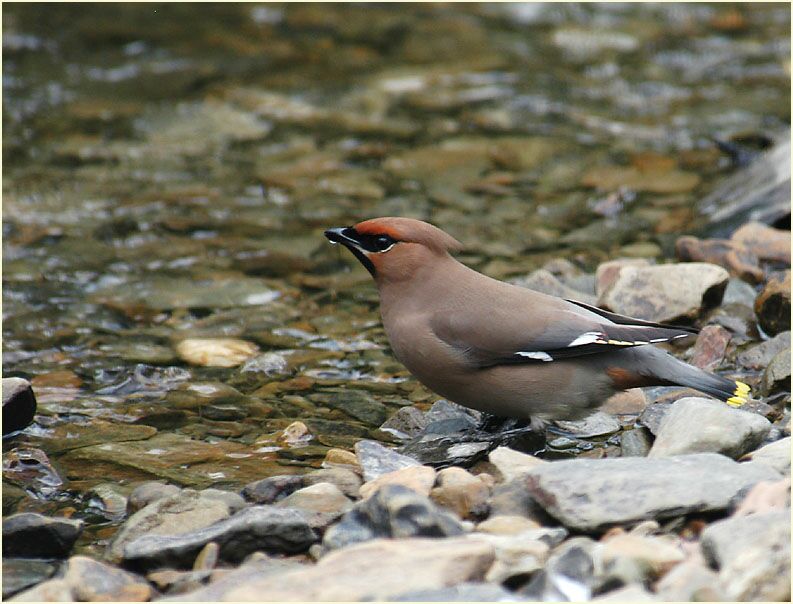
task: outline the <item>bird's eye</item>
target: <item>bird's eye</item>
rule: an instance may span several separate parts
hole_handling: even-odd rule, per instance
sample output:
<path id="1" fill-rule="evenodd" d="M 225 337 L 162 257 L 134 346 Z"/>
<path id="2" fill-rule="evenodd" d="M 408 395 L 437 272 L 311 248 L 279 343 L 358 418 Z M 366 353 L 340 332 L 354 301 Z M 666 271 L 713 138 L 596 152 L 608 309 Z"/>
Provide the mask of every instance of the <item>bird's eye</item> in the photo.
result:
<path id="1" fill-rule="evenodd" d="M 386 235 L 382 235 L 377 237 L 375 241 L 375 245 L 378 251 L 384 251 L 391 247 L 396 241 L 390 237 Z"/>

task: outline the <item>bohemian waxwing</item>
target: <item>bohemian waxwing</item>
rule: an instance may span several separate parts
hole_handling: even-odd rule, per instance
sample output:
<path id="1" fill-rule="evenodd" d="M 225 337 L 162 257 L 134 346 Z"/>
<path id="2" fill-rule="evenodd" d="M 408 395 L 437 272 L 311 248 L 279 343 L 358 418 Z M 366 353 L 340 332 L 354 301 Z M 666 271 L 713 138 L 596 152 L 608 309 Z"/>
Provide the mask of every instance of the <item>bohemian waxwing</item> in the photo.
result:
<path id="1" fill-rule="evenodd" d="M 622 389 L 659 385 L 679 385 L 697 389 L 738 407 L 747 400 L 750 390 L 747 384 L 704 372 L 651 345 L 695 334 L 694 328 L 663 325 L 615 314 L 577 301 L 558 298 L 492 279 L 461 264 L 449 254 L 463 247 L 457 240 L 429 223 L 407 218 L 390 217 L 368 220 L 351 227 L 327 229 L 325 236 L 332 242 L 345 245 L 374 277 L 379 293 L 382 320 L 394 354 L 418 380 L 438 394 L 464 406 L 500 416 L 529 419 L 576 419 L 590 414 L 610 396 Z"/>

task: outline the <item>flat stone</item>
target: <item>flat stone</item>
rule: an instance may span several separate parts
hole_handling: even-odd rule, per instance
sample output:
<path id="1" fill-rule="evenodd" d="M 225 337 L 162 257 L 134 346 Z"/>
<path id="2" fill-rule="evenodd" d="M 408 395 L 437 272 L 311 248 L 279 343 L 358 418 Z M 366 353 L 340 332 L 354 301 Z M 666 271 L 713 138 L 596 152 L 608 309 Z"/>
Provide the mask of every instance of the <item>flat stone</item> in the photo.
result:
<path id="1" fill-rule="evenodd" d="M 638 571 L 648 579 L 653 579 L 666 573 L 674 566 L 685 559 L 685 554 L 677 538 L 664 536 L 662 537 L 637 535 L 625 533 L 602 540 L 603 548 L 600 556 L 608 572 L 608 566 L 616 566 L 623 562 L 627 562 L 638 567 Z"/>
<path id="2" fill-rule="evenodd" d="M 304 516 L 298 510 L 277 508 L 272 506 L 254 506 L 244 509 L 231 517 L 200 529 L 176 535 L 144 535 L 125 543 L 123 549 L 123 564 L 137 568 L 151 568 L 165 566 L 184 568 L 191 567 L 196 556 L 208 542 L 218 543 L 220 559 L 230 562 L 237 562 L 254 551 L 263 551 L 292 554 L 304 552 L 317 538 Z"/>
<path id="3" fill-rule="evenodd" d="M 502 446 L 491 451 L 488 455 L 489 460 L 498 470 L 502 477 L 504 482 L 508 482 L 517 477 L 525 474 L 530 470 L 542 464 L 546 463 L 545 460 Z"/>
<path id="4" fill-rule="evenodd" d="M 169 497 L 156 499 L 132 515 L 116 534 L 108 546 L 105 556 L 110 561 L 117 563 L 123 559 L 126 546 L 140 538 L 149 536 L 174 537 L 208 527 L 221 520 L 227 519 L 236 509 L 221 498 L 190 489 L 185 489 Z"/>
<path id="5" fill-rule="evenodd" d="M 425 413 L 413 406 L 406 406 L 399 409 L 385 422 L 380 427 L 381 430 L 392 433 L 399 438 L 407 438 L 414 437 L 421 433 L 427 426 L 429 422 L 426 417 Z"/>
<path id="6" fill-rule="evenodd" d="M 719 569 L 719 581 L 727 597 L 735 601 L 789 601 L 791 596 L 790 508 L 783 510 L 730 518 L 713 523 L 703 531 L 701 541 L 702 551 L 710 563 Z"/>
<path id="7" fill-rule="evenodd" d="M 36 399 L 30 383 L 21 377 L 2 378 L 2 405 L 3 413 L 2 424 L 3 436 L 27 427 L 33 420 L 37 408 Z"/>
<path id="8" fill-rule="evenodd" d="M 324 536 L 323 545 L 331 550 L 348 546 L 353 543 L 374 539 L 380 537 L 402 538 L 413 537 L 447 537 L 462 534 L 463 528 L 459 521 L 452 515 L 438 507 L 427 498 L 404 486 L 392 484 L 381 487 L 369 498 L 359 503 L 336 524 L 328 529 Z"/>
<path id="9" fill-rule="evenodd" d="M 429 496 L 436 479 L 436 473 L 434 469 L 428 466 L 412 466 L 384 474 L 373 480 L 364 484 L 360 490 L 360 496 L 364 499 L 366 499 L 385 484 L 396 484 L 404 486 L 424 496 Z"/>
<path id="10" fill-rule="evenodd" d="M 704 310 L 715 307 L 720 303 L 730 275 L 722 268 L 715 265 L 703 263 L 683 263 L 641 267 L 633 266 L 622 267 L 612 285 L 599 296 L 598 305 L 620 314 L 656 322 L 671 322 L 699 317 Z"/>
<path id="11" fill-rule="evenodd" d="M 743 459 L 749 459 L 754 464 L 758 464 L 767 465 L 782 474 L 789 474 L 791 469 L 791 437 L 788 436 L 760 448 L 747 454 Z"/>
<path id="12" fill-rule="evenodd" d="M 355 444 L 355 450 L 358 461 L 362 469 L 364 481 L 368 482 L 384 474 L 400 469 L 412 466 L 420 465 L 415 459 L 401 454 L 374 441 L 368 440 L 362 440 Z"/>
<path id="13" fill-rule="evenodd" d="M 785 331 L 790 331 L 791 301 L 791 282 L 790 271 L 788 270 L 781 274 L 773 275 L 767 282 L 755 301 L 754 308 L 760 326 L 764 332 L 772 336 Z"/>
<path id="14" fill-rule="evenodd" d="M 47 517 L 40 514 L 27 512 L 16 514 L 3 518 L 2 525 L 3 537 L 2 541 L 3 557 L 22 557 L 59 558 L 67 555 L 82 532 L 84 523 L 80 520 Z"/>
<path id="15" fill-rule="evenodd" d="M 315 566 L 271 575 L 246 582 L 222 595 L 223 601 L 355 601 L 390 600 L 406 592 L 408 580 L 410 589 L 418 591 L 446 588 L 470 581 L 481 581 L 495 558 L 493 545 L 459 538 L 437 540 L 416 538 L 398 540 L 380 539 L 348 547 L 324 556 Z"/>
<path id="16" fill-rule="evenodd" d="M 582 420 L 558 420 L 553 422 L 559 427 L 568 432 L 577 438 L 587 438 L 612 434 L 620 430 L 620 423 L 613 416 L 601 411 L 596 411 Z"/>
<path id="17" fill-rule="evenodd" d="M 750 347 L 740 352 L 736 358 L 736 363 L 742 367 L 753 370 L 763 370 L 768 366 L 776 354 L 785 350 L 789 350 L 791 346 L 791 331 L 786 331 L 776 335 L 772 338 L 761 343 Z"/>
<path id="18" fill-rule="evenodd" d="M 4 557 L 2 561 L 2 597 L 6 599 L 19 592 L 49 579 L 57 570 L 59 564 L 43 560 L 19 558 L 10 558 Z"/>
<path id="19" fill-rule="evenodd" d="M 20 601 L 31 601 L 57 591 L 70 594 L 68 600 L 82 602 L 111 601 L 124 601 L 141 602 L 150 600 L 154 594 L 154 590 L 144 578 L 85 556 L 74 556 L 67 561 L 61 570 L 59 578 L 45 582 L 17 596 Z"/>
<path id="20" fill-rule="evenodd" d="M 753 220 L 743 225 L 732 234 L 731 240 L 743 245 L 762 260 L 774 261 L 791 265 L 791 242 L 790 231 L 774 228 Z"/>
<path id="21" fill-rule="evenodd" d="M 534 469 L 521 479 L 529 495 L 551 515 L 567 527 L 582 531 L 597 531 L 616 525 L 648 519 L 676 517 L 693 511 L 702 512 L 723 510 L 728 507 L 732 498 L 742 490 L 762 480 L 774 480 L 778 478 L 776 471 L 767 467 L 748 467 L 719 454 L 700 453 L 663 458 L 633 458 L 576 459 L 553 462 Z"/>
<path id="22" fill-rule="evenodd" d="M 690 453 L 709 452 L 720 453 L 735 459 L 754 449 L 760 444 L 771 429 L 771 424 L 767 419 L 754 413 L 732 408 L 718 401 L 703 398 L 687 397 L 675 402 L 663 418 L 649 457 L 660 457 Z"/>

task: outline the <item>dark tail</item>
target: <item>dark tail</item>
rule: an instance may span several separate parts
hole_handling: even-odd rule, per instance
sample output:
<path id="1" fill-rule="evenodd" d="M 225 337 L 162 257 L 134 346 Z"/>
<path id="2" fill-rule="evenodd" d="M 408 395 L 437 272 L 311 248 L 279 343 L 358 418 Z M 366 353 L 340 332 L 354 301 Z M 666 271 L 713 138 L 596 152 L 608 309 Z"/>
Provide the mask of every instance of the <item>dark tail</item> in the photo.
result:
<path id="1" fill-rule="evenodd" d="M 734 407 L 739 407 L 745 403 L 751 398 L 751 389 L 747 384 L 707 372 L 681 361 L 657 348 L 646 347 L 645 351 L 653 350 L 646 366 L 647 373 L 669 384 L 689 387 L 701 391 L 721 400 Z"/>

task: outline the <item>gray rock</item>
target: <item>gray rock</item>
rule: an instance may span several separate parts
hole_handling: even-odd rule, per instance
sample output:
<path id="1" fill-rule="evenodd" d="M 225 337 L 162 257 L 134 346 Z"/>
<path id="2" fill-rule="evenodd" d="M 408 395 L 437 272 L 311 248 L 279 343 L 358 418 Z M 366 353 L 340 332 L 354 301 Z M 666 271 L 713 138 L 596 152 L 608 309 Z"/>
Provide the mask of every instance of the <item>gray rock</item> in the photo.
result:
<path id="1" fill-rule="evenodd" d="M 2 558 L 2 596 L 5 600 L 14 594 L 47 580 L 56 572 L 58 564 L 47 561 L 34 559 L 14 558 Z"/>
<path id="2" fill-rule="evenodd" d="M 354 498 L 358 497 L 362 481 L 361 477 L 355 472 L 349 469 L 338 467 L 336 468 L 331 468 L 316 470 L 303 475 L 304 482 L 304 486 L 309 486 L 321 483 L 331 483 L 340 489 L 347 497 Z"/>
<path id="3" fill-rule="evenodd" d="M 462 534 L 464 529 L 457 519 L 437 506 L 428 498 L 402 485 L 388 484 L 381 487 L 369 498 L 359 503 L 336 524 L 325 533 L 323 544 L 327 549 L 337 549 L 359 542 L 382 537 L 400 538 L 415 537 L 447 537 Z"/>
<path id="4" fill-rule="evenodd" d="M 494 559 L 495 554 L 492 544 L 465 538 L 433 539 L 412 538 L 408 539 L 381 539 L 355 545 L 326 554 L 316 565 L 239 580 L 222 593 L 213 593 L 211 599 L 226 601 L 387 601 L 405 593 L 408 588 L 418 591 L 437 590 L 468 582 L 481 582 Z M 211 585 L 199 595 L 205 600 Z M 186 595 L 184 599 L 197 599 L 194 592 Z"/>
<path id="5" fill-rule="evenodd" d="M 661 457 L 688 453 L 711 452 L 719 453 L 735 459 L 757 447 L 769 432 L 771 425 L 768 420 L 757 414 L 732 408 L 718 401 L 703 398 L 687 397 L 675 402 L 662 421 L 649 457 Z"/>
<path id="6" fill-rule="evenodd" d="M 558 420 L 554 422 L 557 426 L 570 433 L 577 438 L 588 438 L 616 433 L 620 428 L 620 424 L 614 416 L 600 411 L 596 411 L 582 420 Z"/>
<path id="7" fill-rule="evenodd" d="M 778 334 L 769 340 L 743 350 L 736 358 L 736 363 L 745 368 L 755 370 L 761 370 L 767 367 L 776 354 L 784 350 L 789 350 L 791 345 L 791 332 L 788 331 Z"/>
<path id="8" fill-rule="evenodd" d="M 540 524 L 547 524 L 551 519 L 540 504 L 530 495 L 526 488 L 525 477 L 531 471 L 527 470 L 518 477 L 504 483 L 496 485 L 488 502 L 488 506 L 490 510 L 490 517 L 499 516 L 520 516 L 534 521 Z"/>
<path id="9" fill-rule="evenodd" d="M 620 442 L 623 457 L 646 457 L 652 446 L 652 437 L 648 428 L 641 427 L 637 427 L 633 429 L 622 433 Z"/>
<path id="10" fill-rule="evenodd" d="M 401 447 L 402 452 L 424 465 L 430 465 L 436 467 L 456 466 L 469 467 L 486 456 L 488 452 L 494 445 L 489 442 L 481 441 L 463 441 L 454 435 L 445 434 L 433 434 L 427 433 L 410 441 Z M 428 427 L 429 430 L 434 425 L 442 422 L 435 422 Z"/>
<path id="11" fill-rule="evenodd" d="M 648 429 L 653 435 L 657 435 L 661 425 L 663 418 L 672 406 L 674 402 L 659 402 L 648 405 L 640 415 L 637 422 Z"/>
<path id="12" fill-rule="evenodd" d="M 790 474 L 791 468 L 791 437 L 789 436 L 764 446 L 748 454 L 746 458 L 750 459 L 752 464 L 762 464 L 770 467 L 782 474 Z"/>
<path id="13" fill-rule="evenodd" d="M 775 355 L 764 372 L 762 378 L 760 390 L 763 395 L 770 395 L 782 391 L 790 391 L 791 383 L 791 351 L 788 349 L 780 352 Z"/>
<path id="14" fill-rule="evenodd" d="M 567 299 L 574 299 L 592 305 L 596 304 L 596 297 L 592 294 L 572 288 L 548 270 L 542 268 L 536 270 L 529 274 L 518 278 L 510 279 L 512 284 L 550 295 Z"/>
<path id="15" fill-rule="evenodd" d="M 144 536 L 174 537 L 202 529 L 227 518 L 233 513 L 235 506 L 230 505 L 226 498 L 211 492 L 200 492 L 190 489 L 185 489 L 170 497 L 158 499 L 138 511 L 127 520 L 108 546 L 105 556 L 109 561 L 119 563 L 124 557 L 124 548 L 130 543 Z"/>
<path id="16" fill-rule="evenodd" d="M 320 482 L 298 490 L 275 504 L 276 507 L 293 508 L 301 511 L 308 521 L 311 527 L 315 529 L 323 529 L 353 507 L 352 501 L 346 497 L 335 484 L 324 482 Z"/>
<path id="17" fill-rule="evenodd" d="M 3 435 L 9 434 L 25 428 L 33 421 L 37 407 L 36 399 L 30 383 L 22 377 L 2 378 L 2 407 L 3 411 L 2 422 L 2 431 Z"/>
<path id="18" fill-rule="evenodd" d="M 149 481 L 138 486 L 133 490 L 128 499 L 127 505 L 130 512 L 134 513 L 151 503 L 158 500 L 173 496 L 179 493 L 181 490 L 178 486 L 172 485 L 159 481 Z"/>
<path id="19" fill-rule="evenodd" d="M 683 319 L 692 319 L 700 316 L 704 310 L 718 306 L 722 299 L 723 293 L 729 279 L 729 274 L 722 268 L 712 264 L 693 262 L 692 263 L 670 264 L 651 266 L 628 266 L 622 267 L 614 282 L 599 296 L 598 305 L 618 313 L 656 322 L 672 322 Z"/>
<path id="20" fill-rule="evenodd" d="M 655 587 L 659 600 L 666 602 L 708 602 L 727 601 L 726 597 L 718 586 L 718 574 L 707 566 L 702 556 L 697 555 L 675 566 L 657 582 Z"/>
<path id="21" fill-rule="evenodd" d="M 623 524 L 647 519 L 675 517 L 691 512 L 702 512 L 722 510 L 728 507 L 732 498 L 743 489 L 762 480 L 776 480 L 779 476 L 775 470 L 762 466 L 749 467 L 713 452 L 662 458 L 632 458 L 578 459 L 548 463 L 530 471 L 523 480 L 531 497 L 551 515 L 567 527 L 583 531 L 596 531 L 618 524 Z"/>
<path id="22" fill-rule="evenodd" d="M 399 438 L 408 438 L 416 436 L 422 432 L 427 426 L 429 422 L 426 417 L 425 413 L 413 406 L 400 407 L 386 422 L 379 426 L 381 430 L 392 433 Z"/>
<path id="23" fill-rule="evenodd" d="M 594 551 L 597 544 L 586 537 L 575 537 L 566 542 L 554 551 L 544 568 L 533 575 L 530 581 L 518 592 L 529 600 L 542 601 L 590 601 L 597 571 Z"/>
<path id="24" fill-rule="evenodd" d="M 305 484 L 303 475 L 280 475 L 266 478 L 250 483 L 243 488 L 242 495 L 246 500 L 258 504 L 272 504 L 284 498 L 303 487 Z"/>
<path id="25" fill-rule="evenodd" d="M 374 441 L 368 440 L 361 440 L 355 444 L 355 452 L 363 472 L 364 481 L 368 482 L 384 474 L 410 466 L 420 465 L 415 459 L 401 454 Z"/>
<path id="26" fill-rule="evenodd" d="M 83 521 L 63 518 L 51 518 L 35 513 L 19 513 L 2 519 L 2 549 L 4 557 L 28 557 L 57 558 L 66 556 L 83 530 Z"/>
<path id="27" fill-rule="evenodd" d="M 296 510 L 275 508 L 271 506 L 254 506 L 245 509 L 231 517 L 195 531 L 178 535 L 144 535 L 125 544 L 123 550 L 123 560 L 126 565 L 137 568 L 150 568 L 168 566 L 185 568 L 191 566 L 197 554 L 209 542 L 218 543 L 220 559 L 231 562 L 238 562 L 251 553 L 258 550 L 291 554 L 304 552 L 317 538 L 304 516 Z"/>
<path id="28" fill-rule="evenodd" d="M 703 553 L 710 563 L 719 569 L 719 582 L 728 598 L 737 601 L 790 601 L 791 591 L 790 569 L 791 565 L 790 543 L 791 539 L 790 508 L 783 510 L 729 518 L 708 526 L 702 534 L 701 545 Z"/>
<path id="29" fill-rule="evenodd" d="M 753 307 L 756 293 L 753 287 L 744 281 L 738 278 L 731 278 L 725 290 L 721 305 L 738 304 L 751 308 Z"/>
<path id="30" fill-rule="evenodd" d="M 508 602 L 525 601 L 503 587 L 492 583 L 476 583 L 466 582 L 454 586 L 428 590 L 410 591 L 404 593 L 390 599 L 392 601 L 421 602 Z"/>
<path id="31" fill-rule="evenodd" d="M 148 601 L 155 592 L 144 578 L 84 556 L 74 556 L 65 563 L 58 578 L 47 581 L 17 596 L 17 601 L 34 601 L 42 599 L 49 600 L 50 594 L 61 592 L 71 601 L 87 602 L 104 601 Z"/>
<path id="32" fill-rule="evenodd" d="M 790 131 L 788 129 L 776 133 L 776 145 L 756 158 L 746 167 L 740 169 L 726 179 L 715 189 L 701 200 L 698 205 L 701 213 L 709 218 L 711 224 L 708 230 L 709 236 L 727 236 L 739 225 L 750 220 L 770 224 L 790 213 L 790 164 L 791 160 Z"/>

